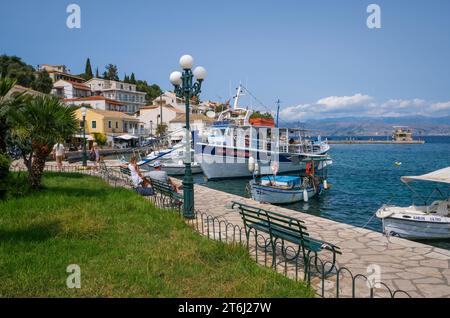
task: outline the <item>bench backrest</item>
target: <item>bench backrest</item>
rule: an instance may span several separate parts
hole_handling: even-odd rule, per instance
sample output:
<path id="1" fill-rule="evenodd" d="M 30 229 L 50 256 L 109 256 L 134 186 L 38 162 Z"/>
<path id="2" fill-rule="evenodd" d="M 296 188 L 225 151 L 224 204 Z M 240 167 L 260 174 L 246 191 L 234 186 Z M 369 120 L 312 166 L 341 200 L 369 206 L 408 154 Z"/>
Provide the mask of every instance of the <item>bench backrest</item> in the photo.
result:
<path id="1" fill-rule="evenodd" d="M 151 178 L 150 179 L 151 184 L 155 191 L 160 193 L 164 195 L 171 196 L 175 193 L 173 190 L 172 186 L 169 183 L 158 180 Z"/>
<path id="2" fill-rule="evenodd" d="M 252 227 L 256 225 L 261 226 L 266 226 L 269 230 L 270 223 L 268 215 L 266 210 L 255 207 L 237 202 L 232 202 L 232 208 L 238 206 L 243 222 L 245 227 Z"/>
<path id="3" fill-rule="evenodd" d="M 278 213 L 237 202 L 233 202 L 232 207 L 238 206 L 241 215 L 245 226 L 252 226 L 253 224 L 257 224 L 263 221 L 267 222 L 271 237 L 274 232 L 284 237 L 294 236 L 300 239 L 303 246 L 308 240 L 309 235 L 305 226 L 303 221 Z"/>
<path id="4" fill-rule="evenodd" d="M 128 176 L 131 176 L 131 173 L 128 167 L 120 167 L 120 172 Z"/>

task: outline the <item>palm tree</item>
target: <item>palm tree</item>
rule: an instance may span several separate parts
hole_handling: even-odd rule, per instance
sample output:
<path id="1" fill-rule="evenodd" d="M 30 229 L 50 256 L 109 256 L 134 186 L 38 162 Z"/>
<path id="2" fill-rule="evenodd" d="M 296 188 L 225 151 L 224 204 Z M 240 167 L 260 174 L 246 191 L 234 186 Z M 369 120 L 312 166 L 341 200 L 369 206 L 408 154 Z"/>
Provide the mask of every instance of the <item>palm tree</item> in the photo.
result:
<path id="1" fill-rule="evenodd" d="M 6 135 L 8 131 L 8 126 L 7 119 L 8 113 L 11 107 L 12 99 L 9 98 L 11 90 L 14 86 L 16 82 L 15 80 L 5 77 L 0 77 L 0 153 L 6 153 L 6 143 L 7 137 Z"/>
<path id="2" fill-rule="evenodd" d="M 12 113 L 14 123 L 12 129 L 15 141 L 21 148 L 26 150 L 22 154 L 28 173 L 30 185 L 34 188 L 40 187 L 42 175 L 45 165 L 46 159 L 51 152 L 53 144 L 63 141 L 75 133 L 79 125 L 75 113 L 75 108 L 65 105 L 57 98 L 53 96 L 38 96 L 32 98 L 20 108 Z"/>

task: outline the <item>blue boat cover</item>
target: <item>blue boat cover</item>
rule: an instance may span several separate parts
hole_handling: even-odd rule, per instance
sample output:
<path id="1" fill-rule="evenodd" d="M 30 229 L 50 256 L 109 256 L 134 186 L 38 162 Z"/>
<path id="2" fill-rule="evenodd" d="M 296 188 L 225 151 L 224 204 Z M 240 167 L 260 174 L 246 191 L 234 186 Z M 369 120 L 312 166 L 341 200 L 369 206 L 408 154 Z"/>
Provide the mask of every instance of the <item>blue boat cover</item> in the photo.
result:
<path id="1" fill-rule="evenodd" d="M 301 178 L 297 176 L 265 176 L 260 179 L 262 180 L 273 181 L 280 182 L 284 182 L 288 183 L 299 184 L 301 180 Z"/>

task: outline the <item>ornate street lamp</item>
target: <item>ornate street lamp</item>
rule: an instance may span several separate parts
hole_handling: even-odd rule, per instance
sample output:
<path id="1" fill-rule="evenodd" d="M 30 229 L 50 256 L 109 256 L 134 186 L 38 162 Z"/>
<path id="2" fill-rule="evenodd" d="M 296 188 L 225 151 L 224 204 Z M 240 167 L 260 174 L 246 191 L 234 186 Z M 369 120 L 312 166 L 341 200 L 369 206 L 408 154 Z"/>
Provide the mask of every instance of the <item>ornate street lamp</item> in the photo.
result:
<path id="1" fill-rule="evenodd" d="M 183 214 L 185 218 L 194 218 L 194 197 L 193 180 L 191 166 L 191 144 L 190 121 L 189 117 L 190 111 L 190 107 L 189 103 L 191 98 L 200 94 L 202 81 L 206 78 L 207 72 L 203 67 L 199 66 L 192 71 L 194 60 L 192 56 L 188 55 L 184 55 L 180 58 L 179 63 L 184 72 L 175 71 L 170 74 L 170 81 L 174 86 L 174 90 L 177 97 L 185 99 L 186 125 L 186 133 L 185 140 L 186 144 L 185 157 L 185 174 L 183 180 L 183 195 L 184 199 Z M 197 80 L 194 84 L 193 79 L 194 75 Z"/>
<path id="2" fill-rule="evenodd" d="M 87 110 L 86 107 L 82 107 L 81 109 L 83 130 L 83 150 L 82 165 L 83 167 L 87 167 L 87 157 L 86 138 L 86 114 Z"/>

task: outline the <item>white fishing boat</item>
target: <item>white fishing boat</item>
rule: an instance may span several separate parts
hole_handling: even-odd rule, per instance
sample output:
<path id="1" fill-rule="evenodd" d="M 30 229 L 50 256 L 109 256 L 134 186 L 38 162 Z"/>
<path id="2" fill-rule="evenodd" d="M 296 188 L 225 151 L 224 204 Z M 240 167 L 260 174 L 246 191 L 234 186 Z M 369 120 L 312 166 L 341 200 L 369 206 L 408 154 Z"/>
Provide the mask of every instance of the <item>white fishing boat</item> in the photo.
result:
<path id="1" fill-rule="evenodd" d="M 382 220 L 384 232 L 389 235 L 412 239 L 450 239 L 450 166 L 430 173 L 419 176 L 405 176 L 400 178 L 415 194 L 421 195 L 408 184 L 415 181 L 432 182 L 446 186 L 447 190 L 446 194 L 439 188 L 430 195 L 429 199 L 435 192 L 439 193 L 442 199 L 434 201 L 428 205 L 429 198 L 424 198 L 424 205 L 413 205 L 406 207 L 402 207 L 387 205 L 382 206 L 376 213 L 376 216 Z"/>
<path id="2" fill-rule="evenodd" d="M 305 170 L 307 158 L 317 155 L 321 156 L 327 154 L 330 148 L 327 142 L 321 140 L 320 136 L 315 140 L 307 136 L 307 131 L 303 129 L 275 127 L 274 121 L 262 118 L 252 118 L 253 110 L 238 107 L 238 100 L 243 88 L 240 84 L 235 100 L 233 108 L 227 109 L 220 114 L 217 121 L 212 125 L 206 133 L 195 138 L 195 161 L 199 162 L 206 177 L 210 179 L 248 177 L 252 176 L 247 167 L 250 157 L 261 163 L 261 175 L 271 174 L 269 167 L 272 162 L 277 161 L 279 165 L 279 173 L 298 172 Z M 321 162 L 317 169 L 321 169 L 328 165 L 333 164 L 331 160 Z"/>
<path id="3" fill-rule="evenodd" d="M 293 176 L 265 176 L 257 180 L 251 180 L 249 183 L 250 191 L 252 199 L 260 202 L 276 204 L 288 204 L 303 201 L 307 202 L 311 198 L 317 194 L 317 189 L 308 184 L 304 185 L 302 183 L 302 178 Z"/>
<path id="4" fill-rule="evenodd" d="M 289 175 L 283 176 L 277 176 L 278 170 L 278 163 L 274 163 L 271 167 L 273 174 L 272 176 L 266 176 L 256 177 L 259 173 L 259 164 L 250 160 L 248 169 L 253 172 L 254 178 L 248 183 L 248 190 L 255 201 L 277 204 L 288 204 L 301 201 L 308 202 L 310 198 L 320 194 L 331 187 L 327 182 L 327 168 L 317 171 L 316 168 L 321 161 L 329 160 L 329 157 L 325 156 L 321 158 L 309 158 L 304 176 L 293 176 Z"/>

